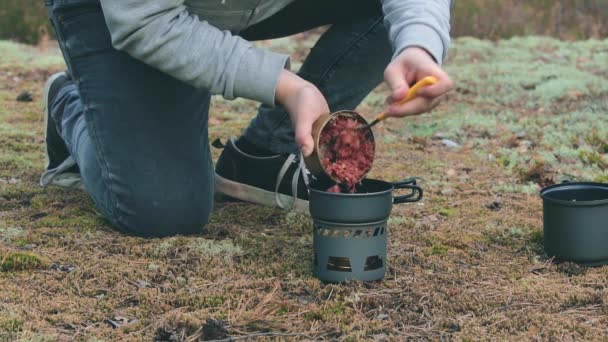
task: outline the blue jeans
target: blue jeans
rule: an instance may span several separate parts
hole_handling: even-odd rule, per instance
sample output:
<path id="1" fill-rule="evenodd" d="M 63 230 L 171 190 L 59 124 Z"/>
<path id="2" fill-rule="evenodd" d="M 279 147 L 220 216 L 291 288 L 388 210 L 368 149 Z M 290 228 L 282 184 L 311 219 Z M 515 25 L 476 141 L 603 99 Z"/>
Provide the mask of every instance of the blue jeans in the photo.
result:
<path id="1" fill-rule="evenodd" d="M 56 33 L 73 82 L 62 88 L 51 107 L 51 113 L 72 156 L 78 164 L 84 186 L 103 215 L 119 230 L 143 236 L 162 236 L 199 233 L 208 220 L 213 207 L 214 172 L 208 139 L 208 117 L 210 94 L 204 89 L 197 89 L 155 69 L 113 48 L 98 0 L 44 0 Z M 299 75 L 315 84 L 326 97 L 332 111 L 355 108 L 369 92 L 381 82 L 383 71 L 392 54 L 379 3 L 368 0 L 351 1 L 299 0 L 268 19 L 237 34 L 249 40 L 266 39 L 288 35 L 331 23 L 331 28 L 321 36 L 302 66 Z M 246 139 L 261 148 L 282 154 L 297 151 L 289 115 L 281 108 L 262 105 L 257 115 L 245 132 Z"/>

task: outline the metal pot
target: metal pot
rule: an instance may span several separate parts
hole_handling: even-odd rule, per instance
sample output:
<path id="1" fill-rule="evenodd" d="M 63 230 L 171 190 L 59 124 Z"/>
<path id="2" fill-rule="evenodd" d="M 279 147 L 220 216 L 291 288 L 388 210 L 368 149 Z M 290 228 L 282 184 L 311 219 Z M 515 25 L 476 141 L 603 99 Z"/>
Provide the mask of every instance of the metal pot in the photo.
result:
<path id="1" fill-rule="evenodd" d="M 358 187 L 356 193 L 331 193 L 326 191 L 328 187 L 325 183 L 312 184 L 309 188 L 309 203 L 311 216 L 315 219 L 332 222 L 349 223 L 365 223 L 386 220 L 390 214 L 393 204 L 416 202 L 422 198 L 423 190 L 416 183 L 416 178 L 409 178 L 400 182 L 390 183 L 385 181 L 370 179 L 364 179 Z M 409 194 L 393 196 L 394 190 L 407 189 L 412 190 Z"/>
<path id="2" fill-rule="evenodd" d="M 316 277 L 325 282 L 341 282 L 354 280 L 365 281 L 372 281 L 382 279 L 386 270 L 387 250 L 388 220 L 393 204 L 419 201 L 422 197 L 423 191 L 416 183 L 416 179 L 408 179 L 401 182 L 393 183 L 366 178 L 358 188 L 358 193 L 332 193 L 326 192 L 328 184 L 319 184 L 310 186 L 310 210 L 314 225 L 313 247 L 314 253 L 313 272 Z M 398 189 L 408 189 L 412 191 L 408 194 L 394 197 L 392 192 Z"/>
<path id="3" fill-rule="evenodd" d="M 585 182 L 568 182 L 547 187 L 541 190 L 540 194 L 543 200 L 543 214 L 544 248 L 546 253 L 558 260 L 575 262 L 587 266 L 596 266 L 608 263 L 608 184 Z"/>

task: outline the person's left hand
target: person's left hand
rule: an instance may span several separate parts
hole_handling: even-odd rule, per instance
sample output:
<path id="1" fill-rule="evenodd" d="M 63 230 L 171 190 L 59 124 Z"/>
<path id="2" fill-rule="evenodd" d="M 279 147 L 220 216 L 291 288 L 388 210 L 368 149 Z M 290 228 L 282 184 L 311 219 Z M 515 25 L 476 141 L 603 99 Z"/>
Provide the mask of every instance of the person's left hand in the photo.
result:
<path id="1" fill-rule="evenodd" d="M 453 88 L 453 83 L 445 71 L 444 72 L 427 51 L 418 47 L 410 47 L 405 49 L 389 64 L 385 70 L 384 75 L 385 80 L 393 92 L 387 99 L 387 107 L 386 112 L 388 117 L 401 117 L 421 114 L 429 111 L 439 104 L 441 97 Z M 435 76 L 439 81 L 435 84 L 421 88 L 418 92 L 418 97 L 403 104 L 397 103 L 406 96 L 410 86 L 427 76 Z"/>

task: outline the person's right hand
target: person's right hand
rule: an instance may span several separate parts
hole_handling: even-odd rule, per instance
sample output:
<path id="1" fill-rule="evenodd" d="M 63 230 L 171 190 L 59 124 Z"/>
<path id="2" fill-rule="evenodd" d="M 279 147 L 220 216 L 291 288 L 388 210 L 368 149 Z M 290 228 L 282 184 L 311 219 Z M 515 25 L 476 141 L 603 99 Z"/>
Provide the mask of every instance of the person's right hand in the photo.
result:
<path id="1" fill-rule="evenodd" d="M 440 101 L 443 96 L 452 89 L 453 83 L 447 73 L 438 65 L 430 54 L 424 49 L 417 47 L 408 47 L 401 52 L 387 67 L 384 72 L 385 80 L 391 89 L 393 94 L 387 99 L 387 115 L 393 117 L 401 117 L 420 114 L 432 110 Z M 410 86 L 427 76 L 433 76 L 439 80 L 436 84 L 421 88 L 418 92 L 418 97 L 406 103 L 400 103 L 400 100 L 404 98 L 409 90 Z"/>
<path id="2" fill-rule="evenodd" d="M 323 114 L 329 113 L 329 108 L 326 100 L 323 95 L 316 86 L 293 73 L 284 69 L 280 74 L 275 95 L 276 102 L 285 108 L 289 114 L 295 129 L 295 140 L 304 156 L 308 156 L 313 152 L 314 146 L 314 141 L 312 135 L 312 127 L 317 118 Z"/>

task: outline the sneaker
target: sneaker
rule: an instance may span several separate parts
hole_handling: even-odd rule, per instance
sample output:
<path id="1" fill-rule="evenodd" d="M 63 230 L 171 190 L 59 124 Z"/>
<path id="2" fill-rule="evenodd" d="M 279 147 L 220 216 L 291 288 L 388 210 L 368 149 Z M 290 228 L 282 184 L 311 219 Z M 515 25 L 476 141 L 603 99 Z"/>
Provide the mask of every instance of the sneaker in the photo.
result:
<path id="1" fill-rule="evenodd" d="M 215 172 L 215 179 L 216 193 L 247 202 L 268 206 L 277 207 L 287 210 L 292 210 L 303 213 L 309 214 L 308 207 L 307 172 L 299 155 L 279 155 L 259 157 L 248 154 L 237 147 L 234 139 L 230 139 L 224 148 L 217 162 Z"/>
<path id="2" fill-rule="evenodd" d="M 45 170 L 41 177 L 40 182 L 41 186 L 55 185 L 73 188 L 82 188 L 82 184 L 76 163 L 70 154 L 65 143 L 59 133 L 52 117 L 50 117 L 50 107 L 61 88 L 67 83 L 71 81 L 66 72 L 60 72 L 51 76 L 46 83 L 43 92 L 43 101 L 45 132 L 46 152 L 46 165 Z"/>

